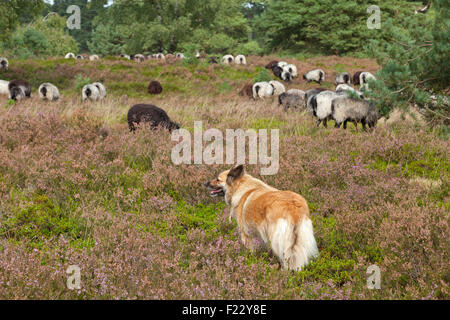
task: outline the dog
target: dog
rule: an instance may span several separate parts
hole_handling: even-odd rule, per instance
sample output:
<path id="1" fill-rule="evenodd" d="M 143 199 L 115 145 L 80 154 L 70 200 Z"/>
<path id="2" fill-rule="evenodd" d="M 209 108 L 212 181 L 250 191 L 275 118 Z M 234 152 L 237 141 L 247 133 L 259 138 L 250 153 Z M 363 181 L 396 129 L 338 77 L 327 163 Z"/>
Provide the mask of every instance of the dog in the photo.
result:
<path id="1" fill-rule="evenodd" d="M 242 164 L 229 170 L 223 172 L 215 179 L 204 183 L 211 197 L 224 196 L 226 204 L 231 207 L 230 218 L 234 217 L 237 221 L 240 232 L 242 242 L 247 249 L 254 250 L 252 238 L 260 238 L 270 248 L 278 259 L 283 269 L 300 271 L 313 258 L 318 256 L 318 250 L 309 213 L 309 209 L 306 200 L 298 194 L 290 191 L 281 191 L 270 186 L 246 173 Z"/>

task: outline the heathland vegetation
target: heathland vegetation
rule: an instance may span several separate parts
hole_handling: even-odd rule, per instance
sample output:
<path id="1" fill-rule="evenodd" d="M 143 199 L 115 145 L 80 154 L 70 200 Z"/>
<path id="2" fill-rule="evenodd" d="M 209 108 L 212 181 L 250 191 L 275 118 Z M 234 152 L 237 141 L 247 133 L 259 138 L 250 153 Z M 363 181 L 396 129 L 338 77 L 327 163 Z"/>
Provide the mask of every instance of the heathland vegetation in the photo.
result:
<path id="1" fill-rule="evenodd" d="M 0 298 L 12 299 L 448 299 L 450 278 L 448 233 L 450 166 L 448 89 L 448 6 L 445 1 L 434 0 L 427 14 L 413 14 L 423 3 L 404 1 L 369 1 L 385 11 L 380 31 L 366 29 L 368 0 L 353 6 L 349 1 L 175 1 L 115 1 L 105 8 L 106 1 L 55 0 L 53 6 L 39 1 L 12 0 L 0 8 L 0 56 L 9 57 L 9 69 L 0 71 L 0 79 L 26 79 L 34 90 L 31 98 L 15 102 L 0 94 Z M 308 201 L 320 256 L 300 272 L 280 270 L 277 260 L 264 249 L 253 253 L 242 246 L 235 222 L 228 221 L 229 210 L 222 200 L 211 199 L 202 185 L 230 165 L 173 165 L 170 152 L 175 144 L 166 130 L 139 130 L 130 134 L 126 113 L 132 105 L 145 102 L 160 106 L 182 127 L 193 131 L 194 121 L 203 120 L 203 129 L 280 129 L 280 170 L 275 176 L 259 176 L 260 166 L 246 166 L 249 173 L 278 188 L 299 193 Z M 285 112 L 275 97 L 257 101 L 238 94 L 244 85 L 276 78 L 263 67 L 272 60 L 284 60 L 297 66 L 299 76 L 315 68 L 323 69 L 327 76 L 321 86 L 334 90 L 334 77 L 341 72 L 368 71 L 378 76 L 370 95 L 384 117 L 395 107 L 407 108 L 416 104 L 426 121 L 419 124 L 398 119 L 393 124 L 381 123 L 371 132 L 363 132 L 350 125 L 347 130 L 317 128 L 311 115 L 290 109 Z M 244 53 L 248 65 L 209 64 L 206 60 L 192 58 L 197 50 L 215 55 Z M 90 19 L 82 20 L 82 30 L 66 30 L 64 14 L 68 4 L 79 4 Z M 147 60 L 140 63 L 116 57 L 120 54 L 176 53 L 185 52 L 186 60 Z M 82 86 L 98 81 L 105 83 L 109 94 L 99 102 L 81 102 Z M 36 90 L 44 81 L 57 85 L 62 97 L 56 102 L 40 101 Z M 366 269 L 373 264 L 381 268 L 381 290 L 368 290 Z M 81 289 L 69 290 L 66 284 L 70 264 L 81 267 Z M 100 61 L 64 59 L 66 52 L 99 54 Z M 146 92 L 149 81 L 158 80 L 164 89 L 160 95 L 151 96 Z M 287 84 L 287 88 L 309 89 L 318 86 L 306 82 L 300 77 Z"/>

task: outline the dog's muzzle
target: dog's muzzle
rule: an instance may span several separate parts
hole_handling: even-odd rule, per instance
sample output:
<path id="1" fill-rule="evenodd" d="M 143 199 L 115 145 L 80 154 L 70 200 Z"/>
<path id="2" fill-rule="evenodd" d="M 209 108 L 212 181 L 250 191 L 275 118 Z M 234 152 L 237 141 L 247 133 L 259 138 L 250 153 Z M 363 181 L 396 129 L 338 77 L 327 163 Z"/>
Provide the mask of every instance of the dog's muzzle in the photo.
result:
<path id="1" fill-rule="evenodd" d="M 208 190 L 211 197 L 224 196 L 225 194 L 225 193 L 222 187 L 220 186 L 215 187 L 211 185 L 211 184 L 209 181 L 204 184 L 205 186 Z"/>

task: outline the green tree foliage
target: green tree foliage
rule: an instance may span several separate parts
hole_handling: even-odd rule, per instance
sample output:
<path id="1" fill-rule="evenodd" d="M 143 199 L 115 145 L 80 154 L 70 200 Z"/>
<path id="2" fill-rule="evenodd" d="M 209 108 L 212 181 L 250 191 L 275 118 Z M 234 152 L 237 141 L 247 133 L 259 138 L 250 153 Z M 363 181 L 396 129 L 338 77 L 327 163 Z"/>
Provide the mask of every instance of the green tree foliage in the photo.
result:
<path id="1" fill-rule="evenodd" d="M 78 31 L 78 29 L 69 30 L 69 34 L 77 41 L 81 51 L 86 52 L 88 49 L 88 42 L 91 38 L 91 33 L 93 29 L 93 21 L 96 16 L 100 14 L 105 10 L 104 6 L 107 4 L 107 0 L 90 0 L 92 1 L 84 0 L 54 0 L 54 5 L 46 9 L 50 12 L 55 12 L 63 17 L 68 18 L 71 14 L 67 13 L 67 8 L 72 5 L 76 5 L 80 8 L 81 18 L 81 27 Z"/>
<path id="2" fill-rule="evenodd" d="M 59 56 L 64 55 L 70 51 L 77 52 L 77 42 L 69 35 L 65 29 L 66 20 L 56 14 L 50 14 L 45 19 L 41 18 L 37 19 L 32 23 L 18 28 L 11 37 L 11 39 L 4 45 L 9 54 L 10 55 L 17 56 L 21 58 L 27 58 L 33 56 Z"/>
<path id="3" fill-rule="evenodd" d="M 8 0 L 6 1 L 0 1 L 0 43 L 5 41 L 9 39 L 13 32 L 20 22 L 25 23 L 30 22 L 36 15 L 40 13 L 44 6 L 43 0 Z"/>
<path id="4" fill-rule="evenodd" d="M 372 5 L 376 5 L 380 8 L 382 21 L 394 16 L 396 21 L 400 21 L 406 16 L 411 14 L 411 5 L 402 0 L 383 1 L 379 0 L 363 0 L 357 1 L 335 0 L 273 0 L 267 4 L 267 9 L 255 20 L 255 27 L 258 35 L 262 35 L 260 39 L 268 50 L 289 50 L 294 52 L 298 50 L 306 50 L 329 54 L 339 54 L 361 52 L 366 45 L 368 40 L 381 37 L 378 29 L 369 29 L 366 22 L 370 16 L 366 9 Z"/>
<path id="5" fill-rule="evenodd" d="M 389 40 L 385 41 L 373 40 L 370 47 L 382 69 L 378 74 L 379 81 L 374 84 L 372 96 L 378 103 L 382 113 L 386 114 L 395 107 L 404 107 L 413 102 L 425 107 L 431 114 L 448 122 L 450 115 L 449 104 L 445 103 L 441 93 L 448 88 L 450 81 L 450 16 L 449 0 L 434 0 L 430 9 L 426 15 L 420 14 L 412 14 L 404 21 L 408 28 L 398 28 L 392 20 L 388 20 L 383 28 L 384 36 Z M 433 92 L 438 96 L 434 102 L 430 98 Z"/>
<path id="6" fill-rule="evenodd" d="M 92 34 L 92 41 L 88 42 L 89 49 L 93 52 L 104 54 L 116 54 L 124 51 L 131 54 L 138 53 L 171 52 L 200 49 L 210 52 L 219 52 L 223 53 L 233 49 L 239 44 L 247 42 L 250 31 L 249 25 L 242 12 L 243 0 L 157 0 L 153 1 L 135 0 L 117 0 L 94 20 L 95 28 Z"/>

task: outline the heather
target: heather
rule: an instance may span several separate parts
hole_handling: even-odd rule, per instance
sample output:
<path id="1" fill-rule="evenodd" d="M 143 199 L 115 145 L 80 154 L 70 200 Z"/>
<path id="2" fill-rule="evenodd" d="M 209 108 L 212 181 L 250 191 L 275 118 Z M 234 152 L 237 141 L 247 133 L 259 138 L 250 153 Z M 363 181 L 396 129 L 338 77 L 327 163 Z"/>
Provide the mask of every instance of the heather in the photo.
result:
<path id="1" fill-rule="evenodd" d="M 449 160 L 449 142 L 436 130 L 401 122 L 391 126 L 379 125 L 373 132 L 356 131 L 352 124 L 348 130 L 317 128 L 311 116 L 295 110 L 283 111 L 276 99 L 254 101 L 237 95 L 243 86 L 261 75 L 264 64 L 276 57 L 251 57 L 248 66 L 211 66 L 201 63 L 165 64 L 151 60 L 141 64 L 110 58 L 93 62 L 56 59 L 11 61 L 12 67 L 1 77 L 29 79 L 34 91 L 31 99 L 11 104 L 0 96 L 0 298 L 5 299 L 448 299 L 450 276 L 448 230 L 450 165 Z M 280 270 L 275 258 L 262 249 L 252 253 L 241 245 L 236 224 L 229 221 L 229 211 L 222 199 L 210 199 L 202 184 L 230 166 L 224 165 L 173 165 L 170 151 L 175 144 L 167 131 L 145 128 L 130 133 L 126 119 L 128 108 L 137 103 L 153 103 L 165 110 L 174 121 L 191 130 L 195 120 L 203 120 L 203 129 L 254 128 L 280 128 L 280 171 L 274 176 L 259 176 L 259 166 L 246 166 L 250 173 L 278 188 L 297 192 L 305 197 L 309 204 L 320 256 L 299 273 Z M 324 86 L 332 88 L 335 74 L 343 69 L 353 72 L 358 69 L 377 70 L 378 66 L 371 60 L 329 56 L 300 61 L 291 59 L 298 67 L 300 73 L 319 66 L 329 75 Z M 79 86 L 87 80 L 103 80 L 109 91 L 106 100 L 95 103 L 81 103 Z M 62 97 L 57 103 L 41 102 L 35 93 L 38 83 L 50 81 L 61 89 Z M 78 265 L 81 269 L 81 289 L 71 291 L 66 286 L 68 265 Z M 374 264 L 381 268 L 381 290 L 368 290 L 366 268 Z M 145 89 L 152 79 L 158 79 L 165 89 L 159 97 L 148 96 Z M 314 86 L 297 79 L 287 87 L 306 89 Z"/>

